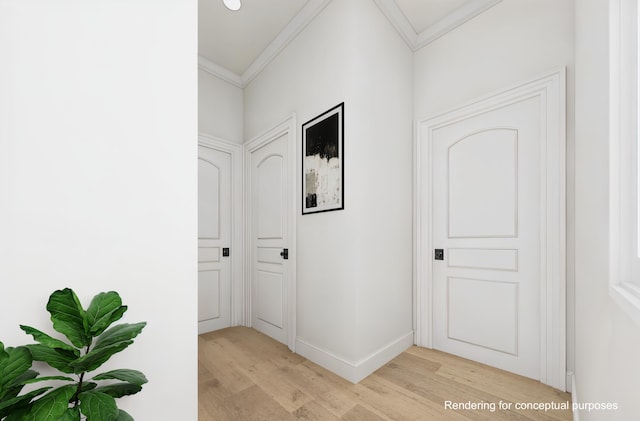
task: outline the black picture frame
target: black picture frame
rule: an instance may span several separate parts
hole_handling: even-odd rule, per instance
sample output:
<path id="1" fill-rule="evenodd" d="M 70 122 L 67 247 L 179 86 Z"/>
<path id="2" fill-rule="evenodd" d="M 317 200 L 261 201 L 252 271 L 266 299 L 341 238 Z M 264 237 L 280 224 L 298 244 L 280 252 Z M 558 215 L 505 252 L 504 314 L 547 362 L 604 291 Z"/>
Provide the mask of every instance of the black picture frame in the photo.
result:
<path id="1" fill-rule="evenodd" d="M 308 121 L 302 125 L 302 211 L 303 215 L 344 209 L 344 102 L 343 102 Z"/>

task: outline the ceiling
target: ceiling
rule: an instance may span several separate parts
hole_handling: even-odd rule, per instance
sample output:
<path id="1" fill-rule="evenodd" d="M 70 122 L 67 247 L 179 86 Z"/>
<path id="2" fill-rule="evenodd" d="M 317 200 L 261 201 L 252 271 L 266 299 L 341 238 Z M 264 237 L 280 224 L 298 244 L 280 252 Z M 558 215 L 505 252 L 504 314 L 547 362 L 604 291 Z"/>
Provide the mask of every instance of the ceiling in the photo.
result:
<path id="1" fill-rule="evenodd" d="M 470 1 L 471 0 L 394 0 L 412 26 L 416 33 L 422 32 L 435 23 Z"/>
<path id="2" fill-rule="evenodd" d="M 242 8 L 238 11 L 230 11 L 223 5 L 222 0 L 199 0 L 199 30 L 198 39 L 199 65 L 207 70 L 238 86 L 243 87 L 332 0 L 242 0 Z M 373 0 L 404 39 L 413 51 L 418 49 L 501 1 L 502 0 Z"/>
<path id="3" fill-rule="evenodd" d="M 243 74 L 258 56 L 285 27 L 307 2 L 307 0 L 243 0 L 241 9 L 237 11 L 230 11 L 223 5 L 222 0 L 199 0 L 198 25 L 199 25 L 198 46 L 199 54 L 217 64 L 239 75 Z"/>

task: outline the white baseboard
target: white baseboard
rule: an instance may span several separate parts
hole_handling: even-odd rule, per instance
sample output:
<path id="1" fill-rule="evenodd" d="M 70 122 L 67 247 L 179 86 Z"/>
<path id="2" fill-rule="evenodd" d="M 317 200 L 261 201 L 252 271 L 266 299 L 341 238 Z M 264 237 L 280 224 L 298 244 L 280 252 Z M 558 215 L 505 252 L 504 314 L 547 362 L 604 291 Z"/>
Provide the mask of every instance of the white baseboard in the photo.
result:
<path id="1" fill-rule="evenodd" d="M 298 337 L 296 340 L 296 353 L 302 356 L 345 379 L 353 383 L 359 382 L 413 345 L 413 331 L 411 331 L 381 348 L 362 360 L 356 362 L 350 361 L 312 344 Z"/>
<path id="2" fill-rule="evenodd" d="M 572 412 L 573 414 L 573 421 L 580 421 L 580 414 L 577 403 L 579 402 L 577 395 L 577 391 L 575 375 L 574 373 L 571 373 L 571 379 L 570 383 L 571 385 L 572 407 L 575 408 Z"/>
<path id="3" fill-rule="evenodd" d="M 212 320 L 198 321 L 198 335 L 204 334 L 207 333 L 214 331 L 217 327 L 216 323 L 219 320 L 216 319 Z"/>

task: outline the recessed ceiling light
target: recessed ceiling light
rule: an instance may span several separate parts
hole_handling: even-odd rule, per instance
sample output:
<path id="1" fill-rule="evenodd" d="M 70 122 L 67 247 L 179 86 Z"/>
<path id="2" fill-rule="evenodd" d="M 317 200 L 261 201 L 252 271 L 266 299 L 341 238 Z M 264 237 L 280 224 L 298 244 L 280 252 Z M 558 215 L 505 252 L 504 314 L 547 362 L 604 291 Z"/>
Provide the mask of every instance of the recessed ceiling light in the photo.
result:
<path id="1" fill-rule="evenodd" d="M 241 0 L 223 0 L 224 5 L 230 10 L 235 11 L 239 10 L 241 7 Z"/>

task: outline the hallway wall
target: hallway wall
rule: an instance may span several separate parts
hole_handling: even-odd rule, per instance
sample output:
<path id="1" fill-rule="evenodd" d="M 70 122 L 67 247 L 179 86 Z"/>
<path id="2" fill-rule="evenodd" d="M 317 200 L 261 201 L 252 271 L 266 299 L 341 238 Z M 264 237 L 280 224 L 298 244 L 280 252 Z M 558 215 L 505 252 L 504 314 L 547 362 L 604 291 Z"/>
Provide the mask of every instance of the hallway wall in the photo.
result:
<path id="1" fill-rule="evenodd" d="M 617 403 L 618 411 L 581 411 L 580 421 L 612 421 L 637 419 L 640 412 L 640 402 L 638 395 L 640 387 L 640 326 L 634 323 L 609 296 L 609 89 L 609 2 L 598 0 L 578 0 L 576 5 L 576 231 L 576 371 L 577 397 L 581 403 Z"/>
<path id="2" fill-rule="evenodd" d="M 197 199 L 196 125 L 197 5 L 195 0 L 143 0 L 87 2 L 74 0 L 40 1 L 9 0 L 0 2 L 0 188 L 0 340 L 8 347 L 34 342 L 18 328 L 23 323 L 54 334 L 45 306 L 52 291 L 71 286 L 86 308 L 95 293 L 117 290 L 129 308 L 122 323 L 149 322 L 132 346 L 115 356 L 100 369 L 133 368 L 145 373 L 149 381 L 138 395 L 119 399 L 119 405 L 138 420 L 197 420 L 197 416 L 196 229 Z"/>
<path id="3" fill-rule="evenodd" d="M 226 82 L 206 71 L 198 69 L 198 133 L 212 136 L 240 144 L 243 143 L 243 90 Z"/>
<path id="4" fill-rule="evenodd" d="M 379 351 L 401 339 L 406 346 L 412 342 L 412 295 L 411 128 L 411 85 L 412 73 L 411 52 L 371 0 L 334 1 L 246 87 L 244 98 L 244 123 L 245 139 L 250 139 L 296 112 L 298 125 L 297 142 L 300 149 L 300 125 L 341 102 L 345 101 L 345 211 L 297 216 L 298 276 L 298 339 L 306 345 L 296 350 L 324 365 L 335 363 L 343 375 L 355 380 L 368 370 L 377 368 Z M 296 189 L 299 204 L 301 200 L 299 183 Z"/>

